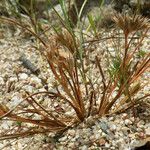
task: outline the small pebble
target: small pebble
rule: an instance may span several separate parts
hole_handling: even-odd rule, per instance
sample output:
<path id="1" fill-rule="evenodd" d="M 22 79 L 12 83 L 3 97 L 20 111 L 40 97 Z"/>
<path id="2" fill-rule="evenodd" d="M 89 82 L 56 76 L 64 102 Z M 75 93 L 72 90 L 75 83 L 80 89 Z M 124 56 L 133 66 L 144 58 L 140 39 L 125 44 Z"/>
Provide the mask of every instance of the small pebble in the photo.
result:
<path id="1" fill-rule="evenodd" d="M 74 137 L 76 132 L 74 131 L 76 130 L 68 130 L 68 134 Z"/>
<path id="2" fill-rule="evenodd" d="M 11 82 L 17 81 L 17 77 L 10 77 L 9 80 Z"/>
<path id="3" fill-rule="evenodd" d="M 22 100 L 23 99 L 17 96 L 13 96 L 15 97 L 12 97 L 11 102 L 11 106 L 15 106 L 21 102 Z"/>
<path id="4" fill-rule="evenodd" d="M 124 125 L 128 125 L 127 126 L 132 124 L 132 121 L 128 120 L 130 119 L 125 119 L 124 123 L 126 124 Z"/>
<path id="5" fill-rule="evenodd" d="M 110 117 L 109 120 L 109 121 L 113 121 L 114 119 L 114 117 Z"/>
<path id="6" fill-rule="evenodd" d="M 33 88 L 34 90 L 33 86 L 29 85 L 25 85 L 22 89 L 23 89 L 30 93 L 33 93 Z"/>
<path id="7" fill-rule="evenodd" d="M 148 136 L 150 136 L 150 128 L 149 126 L 146 130 L 145 128 L 145 134 Z"/>
<path id="8" fill-rule="evenodd" d="M 139 127 L 144 126 L 145 122 L 142 120 L 141 120 L 137 123 L 137 127 Z"/>
<path id="9" fill-rule="evenodd" d="M 139 135 L 140 138 L 143 139 L 145 138 L 145 134 L 142 132 L 140 132 Z"/>
<path id="10" fill-rule="evenodd" d="M 59 141 L 63 142 L 67 140 L 67 136 L 65 136 L 61 138 L 60 137 Z"/>
<path id="11" fill-rule="evenodd" d="M 127 119 L 128 115 L 129 114 L 123 113 L 122 116 L 123 119 Z"/>
<path id="12" fill-rule="evenodd" d="M 41 83 L 41 79 L 39 79 L 39 78 L 35 76 L 33 77 L 29 80 L 33 83 L 39 83 L 37 84 Z"/>
<path id="13" fill-rule="evenodd" d="M 0 77 L 0 85 L 3 85 L 4 83 L 4 81 L 2 77 Z"/>
<path id="14" fill-rule="evenodd" d="M 82 146 L 81 150 L 88 150 L 88 148 L 85 144 L 84 146 Z"/>
<path id="15" fill-rule="evenodd" d="M 70 148 L 74 148 L 75 145 L 74 142 L 72 142 L 68 144 L 69 149 Z"/>
<path id="16" fill-rule="evenodd" d="M 26 73 L 22 73 L 18 75 L 20 80 L 25 80 L 29 77 L 28 76 Z"/>
<path id="17" fill-rule="evenodd" d="M 105 145 L 106 141 L 104 138 L 100 138 L 99 141 L 99 145 L 101 146 Z"/>
<path id="18" fill-rule="evenodd" d="M 110 127 L 111 132 L 112 131 L 115 131 L 117 128 L 118 127 L 114 124 L 113 123 Z"/>
<path id="19" fill-rule="evenodd" d="M 106 142 L 105 145 L 106 148 L 110 148 L 110 144 Z"/>

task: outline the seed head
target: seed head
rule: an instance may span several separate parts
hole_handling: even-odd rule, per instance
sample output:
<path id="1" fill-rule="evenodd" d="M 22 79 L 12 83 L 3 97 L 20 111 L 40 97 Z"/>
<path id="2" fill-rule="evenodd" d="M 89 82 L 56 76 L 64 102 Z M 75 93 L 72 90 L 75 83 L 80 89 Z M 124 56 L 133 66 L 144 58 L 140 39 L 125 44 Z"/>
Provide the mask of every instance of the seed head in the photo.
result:
<path id="1" fill-rule="evenodd" d="M 129 16 L 128 14 L 114 14 L 113 18 L 112 18 L 115 23 L 119 28 L 123 30 L 124 34 L 128 35 L 129 34 L 135 31 L 142 30 L 150 27 L 149 20 L 150 22 L 150 20 L 146 18 L 139 15 L 133 15 Z"/>

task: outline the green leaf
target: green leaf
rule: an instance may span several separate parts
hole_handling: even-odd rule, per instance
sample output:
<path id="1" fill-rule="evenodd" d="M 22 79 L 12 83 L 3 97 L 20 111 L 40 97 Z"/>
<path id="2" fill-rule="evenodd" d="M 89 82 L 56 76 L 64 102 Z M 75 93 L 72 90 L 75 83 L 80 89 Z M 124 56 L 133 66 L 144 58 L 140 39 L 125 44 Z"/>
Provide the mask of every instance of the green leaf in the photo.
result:
<path id="1" fill-rule="evenodd" d="M 96 27 L 95 23 L 94 18 L 91 14 L 88 14 L 88 18 L 91 28 L 92 28 L 95 35 L 97 34 Z"/>

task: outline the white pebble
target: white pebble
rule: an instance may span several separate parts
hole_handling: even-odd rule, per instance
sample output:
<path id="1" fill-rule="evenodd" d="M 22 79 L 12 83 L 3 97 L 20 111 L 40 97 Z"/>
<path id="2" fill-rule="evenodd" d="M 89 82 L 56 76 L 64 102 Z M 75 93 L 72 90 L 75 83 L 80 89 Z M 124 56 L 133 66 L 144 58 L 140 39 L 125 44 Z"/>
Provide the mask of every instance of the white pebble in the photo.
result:
<path id="1" fill-rule="evenodd" d="M 96 139 L 99 139 L 101 136 L 101 134 L 97 133 L 95 136 Z"/>
<path id="2" fill-rule="evenodd" d="M 75 136 L 75 132 L 76 134 L 75 130 L 69 130 L 68 133 L 69 135 L 74 136 Z"/>
<path id="3" fill-rule="evenodd" d="M 70 141 L 74 143 L 76 141 L 76 138 L 72 138 L 72 137 L 70 138 L 71 140 Z M 69 138 L 69 137 L 68 137 Z"/>
<path id="4" fill-rule="evenodd" d="M 124 124 L 124 121 L 122 119 L 119 124 L 122 125 Z"/>
<path id="5" fill-rule="evenodd" d="M 18 96 L 14 96 L 11 100 L 11 106 L 15 106 L 21 102 L 22 100 L 22 98 Z"/>
<path id="6" fill-rule="evenodd" d="M 62 142 L 63 142 L 67 140 L 67 136 L 65 136 L 60 139 L 58 140 Z"/>
<path id="7" fill-rule="evenodd" d="M 124 113 L 122 115 L 123 119 L 124 118 L 128 116 L 128 114 Z"/>
<path id="8" fill-rule="evenodd" d="M 0 85 L 3 85 L 4 83 L 4 81 L 2 77 L 0 77 Z"/>
<path id="9" fill-rule="evenodd" d="M 124 125 L 131 125 L 132 123 L 129 119 L 125 119 L 124 123 L 126 124 Z"/>
<path id="10" fill-rule="evenodd" d="M 106 133 L 102 132 L 102 137 L 106 137 L 108 135 Z"/>
<path id="11" fill-rule="evenodd" d="M 45 92 L 46 91 L 45 88 L 41 88 L 37 91 L 41 92 Z"/>
<path id="12" fill-rule="evenodd" d="M 55 107 L 59 106 L 57 102 L 54 102 L 53 106 L 54 104 L 54 108 Z"/>
<path id="13" fill-rule="evenodd" d="M 138 122 L 137 125 L 139 127 L 143 126 L 145 124 L 146 123 L 142 120 Z"/>
<path id="14" fill-rule="evenodd" d="M 135 121 L 135 117 L 131 117 L 130 119 L 133 123 Z"/>
<path id="15" fill-rule="evenodd" d="M 110 148 L 113 150 L 117 149 L 113 146 Z"/>
<path id="16" fill-rule="evenodd" d="M 114 117 L 110 117 L 109 120 L 109 121 L 113 121 L 114 119 Z"/>
<path id="17" fill-rule="evenodd" d="M 106 148 L 109 148 L 110 146 L 110 144 L 106 142 L 105 145 Z"/>
<path id="18" fill-rule="evenodd" d="M 33 91 L 33 86 L 29 85 L 25 85 L 22 89 L 24 89 L 30 93 L 34 92 Z"/>
<path id="19" fill-rule="evenodd" d="M 135 135 L 136 136 L 133 132 L 132 134 L 129 134 L 128 137 L 132 139 L 135 139 Z"/>
<path id="20" fill-rule="evenodd" d="M 10 82 L 17 81 L 17 77 L 10 77 L 9 80 Z"/>
<path id="21" fill-rule="evenodd" d="M 146 126 L 142 125 L 138 125 L 139 126 L 137 127 L 142 129 Z"/>
<path id="22" fill-rule="evenodd" d="M 33 77 L 29 80 L 33 83 L 41 83 L 41 79 L 39 79 L 39 78 L 35 76 L 36 77 Z"/>
<path id="23" fill-rule="evenodd" d="M 85 144 L 84 146 L 82 146 L 81 150 L 88 150 L 88 148 Z"/>
<path id="24" fill-rule="evenodd" d="M 95 140 L 95 136 L 93 135 L 91 135 L 89 139 L 91 140 L 89 141 L 91 141 Z"/>
<path id="25" fill-rule="evenodd" d="M 4 148 L 4 144 L 2 143 L 0 143 L 0 146 L 1 150 L 3 146 Z"/>
<path id="26" fill-rule="evenodd" d="M 1 129 L 5 129 L 8 130 L 12 124 L 12 122 L 4 121 L 3 121 L 1 125 Z"/>
<path id="27" fill-rule="evenodd" d="M 117 128 L 118 127 L 114 124 L 113 123 L 110 127 L 111 132 L 112 131 L 115 131 Z"/>
<path id="28" fill-rule="evenodd" d="M 150 128 L 149 126 L 146 130 L 145 128 L 145 134 L 149 136 L 150 136 Z"/>
<path id="29" fill-rule="evenodd" d="M 138 132 L 142 132 L 144 130 L 141 128 L 137 128 L 136 131 Z"/>
<path id="30" fill-rule="evenodd" d="M 74 142 L 72 142 L 68 144 L 68 147 L 73 148 L 74 148 L 75 145 Z"/>
<path id="31" fill-rule="evenodd" d="M 26 80 L 28 77 L 29 76 L 25 73 L 21 73 L 20 75 L 19 73 L 19 79 L 22 80 Z"/>

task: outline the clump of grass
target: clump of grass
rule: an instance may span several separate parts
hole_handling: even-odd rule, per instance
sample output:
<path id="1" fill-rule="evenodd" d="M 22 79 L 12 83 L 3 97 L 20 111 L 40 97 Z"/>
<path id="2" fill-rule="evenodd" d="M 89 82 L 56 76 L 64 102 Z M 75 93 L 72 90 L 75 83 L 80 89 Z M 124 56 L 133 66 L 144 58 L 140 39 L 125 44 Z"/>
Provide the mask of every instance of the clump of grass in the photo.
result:
<path id="1" fill-rule="evenodd" d="M 121 14 L 114 16 L 113 19 L 118 27 L 121 28 L 124 34 L 124 51 L 121 58 L 121 55 L 117 57 L 115 57 L 114 62 L 113 64 L 115 65 L 116 63 L 116 67 L 115 67 L 118 72 L 119 78 L 118 76 L 120 83 L 118 84 L 124 84 L 130 76 L 133 78 L 133 72 L 135 72 L 137 68 L 135 67 L 139 67 L 143 65 L 144 62 L 144 65 L 146 60 L 146 65 L 150 64 L 149 63 L 148 57 L 143 61 L 142 61 L 140 65 L 139 59 L 137 63 L 134 62 L 134 56 L 136 56 L 139 50 L 140 46 L 143 41 L 145 36 L 149 29 L 149 20 L 137 15 L 132 16 L 124 15 L 119 15 Z M 144 32 L 144 34 L 143 34 L 134 48 L 131 47 L 133 39 L 133 38 L 139 30 L 143 30 Z M 145 70 L 142 70 L 141 74 L 138 75 L 140 76 Z M 131 36 L 131 39 L 129 39 L 129 36 Z M 147 69 L 148 65 L 147 67 L 145 66 L 145 69 Z M 122 59 L 123 57 L 123 61 L 122 63 Z M 147 55 L 149 55 L 148 53 Z M 148 59 L 148 63 L 147 61 Z"/>
<path id="2" fill-rule="evenodd" d="M 150 54 L 149 52 L 145 52 L 143 56 L 142 56 L 140 60 L 139 59 L 137 60 L 135 59 L 140 51 L 139 51 L 142 41 L 143 43 L 144 38 L 149 30 L 149 20 L 137 15 L 131 16 L 126 15 L 116 14 L 113 18 L 114 21 L 119 28 L 123 31 L 124 37 L 124 49 L 123 51 L 119 50 L 119 55 L 116 51 L 115 57 L 109 62 L 111 63 L 110 68 L 110 73 L 112 77 L 113 75 L 113 81 L 119 88 L 118 93 L 115 98 L 120 97 L 123 93 L 124 94 L 124 98 L 123 99 L 119 101 L 120 109 L 120 111 L 122 111 L 126 108 L 133 105 L 138 103 L 138 101 L 142 98 L 134 99 L 134 95 L 138 93 L 142 88 L 140 82 L 137 82 L 138 78 L 148 69 L 150 60 L 149 58 Z M 139 30 L 143 30 L 143 33 L 134 47 L 132 45 L 133 40 L 134 42 L 134 37 Z M 115 99 L 110 103 L 110 107 L 108 105 L 108 109 L 109 109 L 115 101 Z M 148 94 L 147 93 L 146 97 L 150 95 Z M 128 107 L 124 107 L 125 104 Z M 130 40 L 129 36 L 131 36 Z M 118 108 L 119 107 L 117 107 L 116 112 Z"/>
<path id="3" fill-rule="evenodd" d="M 95 56 L 95 65 L 99 71 L 99 76 L 101 81 L 96 84 L 103 85 L 103 89 L 96 89 L 94 81 L 89 77 L 89 70 L 93 71 L 92 68 L 88 69 L 89 66 L 85 65 L 87 61 L 86 52 L 86 48 L 84 44 L 86 40 L 80 27 L 79 37 L 66 19 L 69 19 L 66 15 L 64 23 L 62 18 L 60 18 L 64 26 L 64 30 L 57 31 L 54 27 L 55 34 L 53 35 L 45 42 L 41 39 L 41 37 L 27 27 L 14 20 L 5 18 L 1 18 L 1 20 L 12 23 L 26 29 L 39 39 L 43 46 L 42 55 L 46 58 L 50 68 L 55 78 L 57 84 L 55 86 L 55 92 L 50 91 L 40 92 L 33 94 L 25 93 L 28 95 L 25 99 L 12 109 L 9 108 L 4 105 L 0 104 L 0 113 L 1 119 L 8 118 L 6 119 L 24 123 L 34 124 L 27 129 L 20 125 L 12 131 L 6 134 L 5 133 L 1 135 L 0 139 L 22 137 L 39 133 L 56 132 L 54 133 L 65 131 L 70 127 L 81 122 L 86 118 L 93 115 L 97 115 L 100 117 L 113 114 L 111 113 L 120 113 L 125 111 L 130 108 L 131 108 L 140 103 L 142 99 L 147 98 L 150 94 L 147 94 L 137 98 L 136 95 L 143 87 L 140 82 L 136 82 L 148 68 L 150 65 L 150 53 L 143 54 L 139 59 L 135 60 L 135 58 L 139 53 L 139 49 L 149 29 L 149 24 L 148 20 L 140 16 L 130 16 L 114 14 L 113 19 L 116 25 L 123 31 L 124 37 L 124 45 L 123 49 L 121 44 L 119 47 L 119 53 L 115 53 L 115 57 L 109 54 L 107 59 L 109 63 L 107 70 L 103 67 L 99 56 Z M 37 94 L 45 94 L 51 99 L 58 100 L 58 104 L 61 101 L 69 106 L 74 112 L 74 114 L 67 115 L 65 112 L 60 114 L 51 110 L 51 108 L 46 108 L 41 105 L 35 97 Z M 141 29 L 143 33 L 134 47 L 132 45 L 135 34 Z M 23 104 L 25 101 L 31 107 L 24 108 Z M 34 119 L 34 115 L 38 115 L 38 119 Z M 60 4 L 64 7 L 64 3 Z M 20 132 L 20 127 L 23 130 Z"/>

